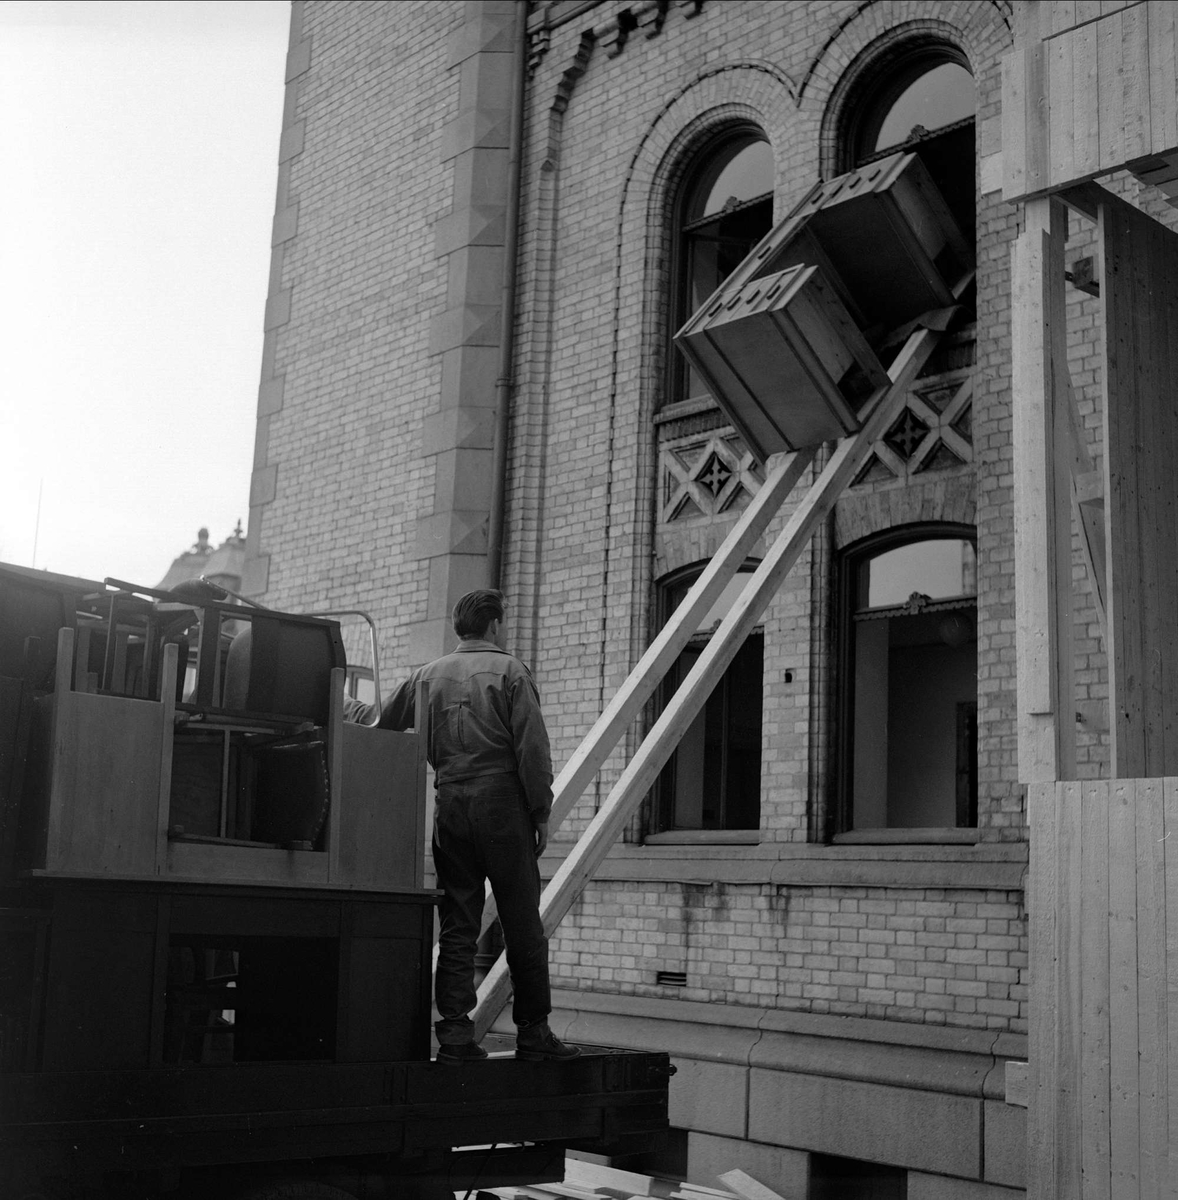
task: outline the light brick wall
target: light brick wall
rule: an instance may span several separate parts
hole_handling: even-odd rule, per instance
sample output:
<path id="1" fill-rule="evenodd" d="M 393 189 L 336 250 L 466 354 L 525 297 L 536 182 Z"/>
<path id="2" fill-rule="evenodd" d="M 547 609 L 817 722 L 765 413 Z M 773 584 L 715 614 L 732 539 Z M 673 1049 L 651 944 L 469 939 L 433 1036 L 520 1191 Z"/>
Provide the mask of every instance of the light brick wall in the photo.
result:
<path id="1" fill-rule="evenodd" d="M 358 607 L 371 611 L 379 624 L 385 672 L 406 660 L 406 625 L 425 616 L 428 580 L 418 568 L 414 543 L 418 514 L 429 509 L 433 490 L 432 465 L 420 454 L 421 421 L 437 404 L 439 365 L 428 353 L 429 321 L 445 308 L 446 264 L 434 255 L 432 226 L 448 208 L 452 166 L 441 161 L 440 132 L 457 107 L 457 84 L 446 67 L 447 37 L 463 17 L 458 0 L 397 0 L 388 3 L 338 2 L 301 4 L 301 37 L 309 42 L 308 65 L 288 96 L 287 128 L 301 129 L 301 150 L 284 164 L 284 185 L 296 225 L 284 244 L 270 292 L 288 295 L 289 318 L 277 328 L 270 371 L 284 380 L 281 405 L 259 429 L 259 449 L 273 475 L 273 498 L 255 510 L 250 531 L 256 554 L 268 555 L 267 604 L 289 608 Z M 348 628 L 349 658 L 364 661 L 364 637 Z"/>
<path id="2" fill-rule="evenodd" d="M 1016 1032 L 1026 1031 L 1027 931 L 1021 891 L 866 888 L 599 883 L 567 916 L 551 956 L 554 986 L 641 996 Z M 656 983 L 658 972 L 685 972 L 686 987 Z"/>

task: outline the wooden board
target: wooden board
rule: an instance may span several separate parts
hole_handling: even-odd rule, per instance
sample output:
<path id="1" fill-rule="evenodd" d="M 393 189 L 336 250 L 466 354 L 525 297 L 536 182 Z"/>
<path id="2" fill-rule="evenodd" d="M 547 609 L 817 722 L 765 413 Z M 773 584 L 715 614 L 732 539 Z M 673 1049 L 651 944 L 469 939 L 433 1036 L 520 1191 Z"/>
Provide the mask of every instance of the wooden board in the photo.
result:
<path id="1" fill-rule="evenodd" d="M 1178 237 L 1130 206 L 1108 199 L 1099 203 L 1102 246 L 1101 300 L 1106 332 L 1102 401 L 1105 448 L 1106 547 L 1109 581 L 1107 601 L 1112 775 L 1121 778 L 1158 777 L 1178 773 L 1178 729 L 1174 728 L 1178 701 L 1178 609 L 1172 601 L 1178 584 L 1178 543 L 1172 535 L 1178 511 L 1173 493 L 1173 465 L 1178 446 L 1178 413 L 1172 401 L 1171 375 L 1178 362 Z"/>
<path id="2" fill-rule="evenodd" d="M 421 887 L 426 830 L 424 826 L 424 760 L 419 748 L 425 739 L 414 733 L 400 733 L 345 723 L 342 733 L 342 782 L 339 797 L 338 864 L 332 881 L 345 886 L 385 889 Z"/>
<path id="3" fill-rule="evenodd" d="M 44 865 L 47 870 L 119 875 L 155 875 L 156 866 L 156 839 L 164 734 L 163 705 L 152 701 L 66 691 L 54 693 L 54 758 Z"/>
<path id="4" fill-rule="evenodd" d="M 1070 455 L 1062 460 L 1059 448 L 1066 435 L 1067 375 L 1063 258 L 1067 216 L 1062 204 L 1051 199 L 1028 202 L 1025 227 L 1015 244 L 1011 263 L 1015 316 L 1012 333 L 1012 388 L 1014 399 L 1014 541 L 1016 577 L 1016 638 L 1019 776 L 1024 782 L 1065 778 L 1074 773 L 1074 722 L 1069 719 L 1073 705 L 1071 673 Z"/>
<path id="5" fill-rule="evenodd" d="M 1030 841 L 1027 906 L 1029 917 L 1030 1009 L 1028 1028 L 1029 1080 L 1029 1109 L 1027 1139 L 1027 1194 L 1039 1197 L 1052 1197 L 1060 1194 L 1057 1184 L 1057 1126 L 1056 1115 L 1057 1067 L 1055 1014 L 1059 981 L 1055 966 L 1055 927 L 1058 911 L 1058 865 L 1055 857 L 1057 836 L 1056 785 L 1050 781 L 1033 781 L 1028 787 L 1027 800 Z"/>
<path id="6" fill-rule="evenodd" d="M 1139 1194 L 1139 1155 L 1138 968 L 1136 930 L 1137 918 L 1135 869 L 1136 861 L 1135 781 L 1121 780 L 1112 784 L 1109 805 L 1109 839 L 1110 1049 L 1110 1150 L 1112 1193 L 1116 1200 L 1134 1200 Z"/>
<path id="7" fill-rule="evenodd" d="M 1108 784 L 1087 781 L 1083 786 L 1081 804 L 1080 924 L 1081 932 L 1081 983 L 1080 1032 L 1083 1054 L 1081 1073 L 1080 1156 L 1084 1200 L 1112 1200 L 1108 1137 L 1110 1081 L 1109 1074 L 1109 997 Z M 1037 961 L 1033 971 L 1042 971 L 1043 965 Z"/>

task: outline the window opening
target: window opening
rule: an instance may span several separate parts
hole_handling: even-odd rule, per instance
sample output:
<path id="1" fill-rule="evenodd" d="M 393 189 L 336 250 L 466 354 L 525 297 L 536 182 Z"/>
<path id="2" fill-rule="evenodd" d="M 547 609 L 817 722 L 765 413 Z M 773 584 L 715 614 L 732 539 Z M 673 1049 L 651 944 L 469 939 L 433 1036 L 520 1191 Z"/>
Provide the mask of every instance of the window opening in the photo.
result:
<path id="1" fill-rule="evenodd" d="M 845 563 L 843 797 L 844 825 L 855 830 L 976 827 L 977 759 L 977 708 L 976 555 L 972 535 L 925 532 L 897 545 L 894 536 L 848 556 Z"/>
<path id="2" fill-rule="evenodd" d="M 661 774 L 655 793 L 655 832 L 759 829 L 760 805 L 763 656 L 763 632 L 758 628 L 747 638 Z M 746 586 L 753 565 L 739 571 L 701 622 L 697 631 L 664 681 L 661 703 L 666 704 L 698 660 L 718 626 Z M 680 604 L 698 575 L 698 568 L 662 587 L 665 622 Z"/>
<path id="3" fill-rule="evenodd" d="M 689 175 L 679 204 L 672 327 L 672 336 L 733 271 L 772 227 L 773 154 L 770 145 L 758 134 L 747 132 L 728 138 L 717 149 L 714 144 Z M 674 374 L 669 400 L 682 400 L 707 394 L 706 384 L 672 347 L 670 351 Z"/>
<path id="4" fill-rule="evenodd" d="M 346 670 L 345 695 L 362 703 L 369 704 L 375 703 L 376 698 L 374 677 L 371 668 L 349 665 Z"/>
<path id="5" fill-rule="evenodd" d="M 867 89 L 849 124 L 846 169 L 894 153 L 901 148 L 917 153 L 941 193 L 964 236 L 972 243 L 976 235 L 975 133 L 976 91 L 973 77 L 959 51 L 944 45 L 922 47 L 889 62 L 885 74 Z"/>
<path id="6" fill-rule="evenodd" d="M 866 138 L 862 150 L 868 153 L 876 153 L 897 147 L 912 139 L 916 140 L 967 119 L 973 120 L 975 112 L 975 90 L 972 76 L 966 67 L 956 62 L 944 62 L 925 71 L 905 86 L 900 82 L 902 89 L 890 105 L 881 106 L 877 128 Z"/>

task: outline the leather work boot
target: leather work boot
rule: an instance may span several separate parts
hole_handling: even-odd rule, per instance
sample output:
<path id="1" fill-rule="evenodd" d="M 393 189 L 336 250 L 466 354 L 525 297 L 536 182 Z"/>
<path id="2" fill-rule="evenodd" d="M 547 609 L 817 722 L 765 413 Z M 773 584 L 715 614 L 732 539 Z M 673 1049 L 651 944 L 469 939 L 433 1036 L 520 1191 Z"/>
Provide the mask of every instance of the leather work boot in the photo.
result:
<path id="1" fill-rule="evenodd" d="M 454 1044 L 440 1044 L 435 1061 L 452 1065 L 457 1065 L 484 1060 L 488 1057 L 487 1051 L 474 1041 Z"/>
<path id="2" fill-rule="evenodd" d="M 561 1061 L 578 1057 L 581 1052 L 579 1047 L 565 1044 L 554 1035 L 547 1022 L 541 1022 L 531 1026 L 519 1028 L 517 1032 L 515 1059 L 538 1061 L 548 1060 Z"/>

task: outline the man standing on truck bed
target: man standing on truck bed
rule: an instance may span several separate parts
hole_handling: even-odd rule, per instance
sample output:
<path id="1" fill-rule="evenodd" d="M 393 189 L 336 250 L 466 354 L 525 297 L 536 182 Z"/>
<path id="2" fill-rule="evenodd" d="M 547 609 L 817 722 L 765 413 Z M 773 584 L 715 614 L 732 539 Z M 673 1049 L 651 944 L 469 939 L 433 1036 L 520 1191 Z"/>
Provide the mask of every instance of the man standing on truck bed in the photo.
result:
<path id="1" fill-rule="evenodd" d="M 552 795 L 551 753 L 536 686 L 526 666 L 502 648 L 505 604 L 501 591 L 480 588 L 459 598 L 451 618 L 460 643 L 456 650 L 414 671 L 383 705 L 379 726 L 400 731 L 414 726 L 416 684 L 428 683 L 428 758 L 435 771 L 436 801 L 432 851 L 439 885 L 443 892 L 435 986 L 439 1062 L 463 1063 L 487 1057 L 474 1038 L 470 1013 L 476 1005 L 475 956 L 484 905 L 485 881 L 490 880 L 503 932 L 513 989 L 513 1019 L 517 1027 L 516 1057 L 530 1060 L 574 1058 L 580 1051 L 557 1040 L 546 1021 L 551 1008 L 547 942 L 539 913 L 540 879 L 537 860 L 547 845 Z"/>

